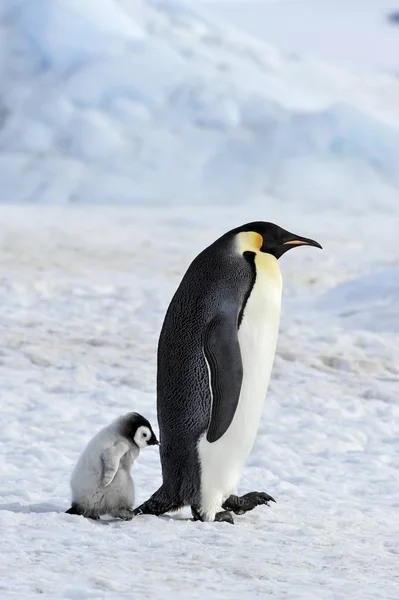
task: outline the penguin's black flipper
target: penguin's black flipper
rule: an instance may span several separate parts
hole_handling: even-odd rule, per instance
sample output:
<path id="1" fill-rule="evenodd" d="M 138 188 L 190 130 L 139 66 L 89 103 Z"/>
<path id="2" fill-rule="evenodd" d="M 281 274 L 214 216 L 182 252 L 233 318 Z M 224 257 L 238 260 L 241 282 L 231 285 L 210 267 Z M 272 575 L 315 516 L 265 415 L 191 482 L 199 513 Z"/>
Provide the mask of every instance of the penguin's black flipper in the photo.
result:
<path id="1" fill-rule="evenodd" d="M 230 426 L 237 408 L 240 394 L 243 374 L 243 369 L 235 315 L 221 314 L 214 318 L 207 329 L 204 342 L 204 354 L 209 367 L 210 383 L 212 398 L 211 418 L 207 433 L 207 441 L 211 443 L 216 441 L 224 435 Z"/>

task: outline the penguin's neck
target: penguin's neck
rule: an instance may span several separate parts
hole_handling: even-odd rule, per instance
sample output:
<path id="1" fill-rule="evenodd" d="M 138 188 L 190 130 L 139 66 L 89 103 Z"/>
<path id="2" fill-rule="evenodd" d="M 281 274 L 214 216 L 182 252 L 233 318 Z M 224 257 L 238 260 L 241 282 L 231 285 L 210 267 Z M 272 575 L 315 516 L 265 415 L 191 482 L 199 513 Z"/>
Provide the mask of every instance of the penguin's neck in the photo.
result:
<path id="1" fill-rule="evenodd" d="M 252 343 L 254 344 L 254 352 L 260 341 L 264 341 L 264 345 L 269 345 L 266 339 L 269 339 L 272 346 L 274 341 L 273 359 L 276 345 L 280 319 L 282 288 L 282 278 L 278 262 L 276 258 L 270 254 L 258 252 L 255 257 L 256 278 L 252 289 L 249 295 L 244 311 L 244 320 L 247 324 L 248 335 L 252 340 L 253 334 L 252 329 L 256 326 L 259 330 L 259 336 L 254 339 Z M 262 340 L 258 337 L 263 336 Z"/>
<path id="2" fill-rule="evenodd" d="M 269 290 L 273 289 L 275 293 L 279 293 L 279 304 L 281 304 L 282 282 L 282 277 L 278 261 L 274 256 L 268 253 L 261 252 L 257 252 L 255 258 L 255 263 L 257 275 L 260 279 L 262 284 Z"/>

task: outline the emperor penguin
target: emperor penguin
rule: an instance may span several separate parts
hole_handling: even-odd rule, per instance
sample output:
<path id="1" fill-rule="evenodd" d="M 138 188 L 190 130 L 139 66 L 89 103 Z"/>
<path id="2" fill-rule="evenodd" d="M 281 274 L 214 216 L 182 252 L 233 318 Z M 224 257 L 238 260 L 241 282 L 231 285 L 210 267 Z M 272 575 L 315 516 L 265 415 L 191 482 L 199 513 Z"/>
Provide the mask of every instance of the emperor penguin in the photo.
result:
<path id="1" fill-rule="evenodd" d="M 239 498 L 237 488 L 243 468 L 252 449 L 259 425 L 275 354 L 279 326 L 282 290 L 282 280 L 278 260 L 288 250 L 298 246 L 322 247 L 318 242 L 289 232 L 274 224 L 266 222 L 252 222 L 229 231 L 200 253 L 190 265 L 169 305 L 160 334 L 157 359 L 157 412 L 160 434 L 160 453 L 163 483 L 150 499 L 135 510 L 135 514 L 162 514 L 190 505 L 194 520 L 234 522 L 231 512 L 242 514 L 274 499 L 265 492 L 251 492 Z"/>
<path id="2" fill-rule="evenodd" d="M 72 506 L 65 512 L 95 519 L 106 514 L 125 520 L 133 519 L 134 495 L 134 487 L 132 478 L 130 473 L 133 463 L 138 456 L 141 449 L 149 445 L 159 444 L 148 420 L 138 413 L 131 412 L 117 419 L 94 436 L 83 451 L 72 474 L 71 480 L 72 498 Z"/>

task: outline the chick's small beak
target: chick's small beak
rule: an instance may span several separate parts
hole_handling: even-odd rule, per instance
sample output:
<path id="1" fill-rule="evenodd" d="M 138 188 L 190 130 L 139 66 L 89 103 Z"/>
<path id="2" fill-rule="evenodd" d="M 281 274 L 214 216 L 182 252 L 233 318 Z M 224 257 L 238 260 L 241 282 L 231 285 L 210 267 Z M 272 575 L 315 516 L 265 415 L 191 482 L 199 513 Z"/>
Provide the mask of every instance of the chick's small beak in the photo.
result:
<path id="1" fill-rule="evenodd" d="M 153 436 L 150 441 L 150 445 L 160 445 L 160 444 L 156 437 L 154 436 Z"/>

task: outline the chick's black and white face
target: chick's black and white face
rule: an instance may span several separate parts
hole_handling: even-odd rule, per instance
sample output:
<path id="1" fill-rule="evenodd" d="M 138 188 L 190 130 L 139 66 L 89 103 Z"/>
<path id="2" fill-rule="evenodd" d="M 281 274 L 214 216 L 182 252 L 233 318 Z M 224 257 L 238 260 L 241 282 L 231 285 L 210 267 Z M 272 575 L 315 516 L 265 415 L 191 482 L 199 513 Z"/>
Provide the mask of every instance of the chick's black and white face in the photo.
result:
<path id="1" fill-rule="evenodd" d="M 134 436 L 134 441 L 139 448 L 143 448 L 148 445 L 152 445 L 159 444 L 154 433 L 149 427 L 143 425 L 139 426 Z"/>

